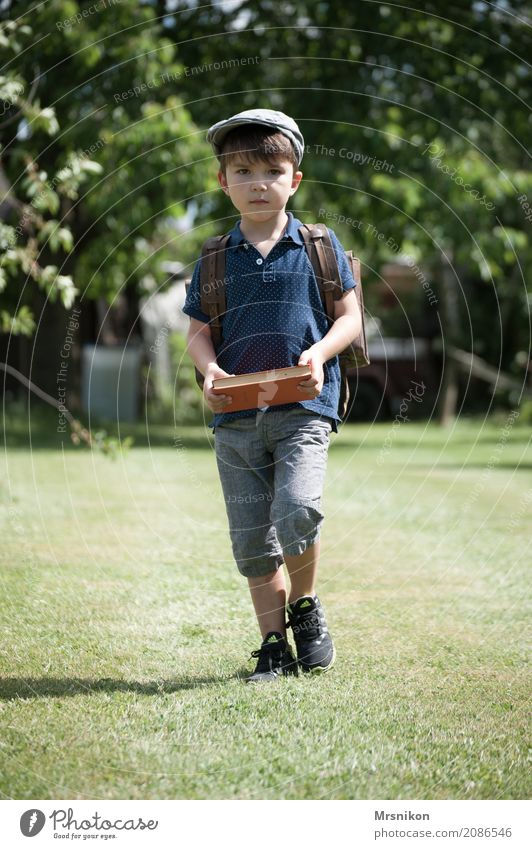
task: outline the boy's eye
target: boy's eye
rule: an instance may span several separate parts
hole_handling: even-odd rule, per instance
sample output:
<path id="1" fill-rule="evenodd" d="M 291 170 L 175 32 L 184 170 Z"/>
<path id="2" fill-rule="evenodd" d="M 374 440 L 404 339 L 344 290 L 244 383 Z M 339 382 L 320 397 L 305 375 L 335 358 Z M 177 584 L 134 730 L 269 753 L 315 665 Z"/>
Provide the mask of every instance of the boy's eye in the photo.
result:
<path id="1" fill-rule="evenodd" d="M 270 168 L 270 173 L 275 174 L 280 174 L 281 172 L 281 170 L 276 168 L 272 168 L 271 170 Z"/>
<path id="2" fill-rule="evenodd" d="M 245 174 L 249 173 L 249 169 L 243 168 L 239 168 L 241 169 L 237 169 L 237 173 L 240 174 Z"/>

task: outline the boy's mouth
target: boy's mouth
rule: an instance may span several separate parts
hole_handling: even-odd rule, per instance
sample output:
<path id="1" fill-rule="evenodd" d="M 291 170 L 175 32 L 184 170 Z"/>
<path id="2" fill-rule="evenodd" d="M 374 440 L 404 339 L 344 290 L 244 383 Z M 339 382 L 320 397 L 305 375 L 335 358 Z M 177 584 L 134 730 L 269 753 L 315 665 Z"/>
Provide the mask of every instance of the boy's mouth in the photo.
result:
<path id="1" fill-rule="evenodd" d="M 269 203 L 267 200 L 263 199 L 257 199 L 250 201 L 250 203 L 255 204 L 265 204 Z"/>

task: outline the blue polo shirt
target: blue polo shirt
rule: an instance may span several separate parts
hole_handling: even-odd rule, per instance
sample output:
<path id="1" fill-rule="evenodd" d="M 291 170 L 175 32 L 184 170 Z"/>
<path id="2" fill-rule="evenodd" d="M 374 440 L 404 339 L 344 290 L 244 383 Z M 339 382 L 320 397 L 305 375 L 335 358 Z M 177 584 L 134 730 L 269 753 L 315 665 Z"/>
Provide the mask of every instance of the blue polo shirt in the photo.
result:
<path id="1" fill-rule="evenodd" d="M 326 335 L 330 326 L 323 306 L 317 281 L 298 229 L 303 223 L 287 211 L 288 221 L 284 235 L 275 244 L 265 259 L 243 235 L 238 222 L 231 231 L 226 254 L 226 312 L 222 319 L 223 342 L 217 353 L 217 364 L 229 374 L 241 374 L 297 365 L 301 353 Z M 272 410 L 301 407 L 331 419 L 336 432 L 336 422 L 341 421 L 337 413 L 340 385 L 340 373 L 338 355 L 324 363 L 324 386 L 318 398 L 266 408 Z M 209 323 L 209 316 L 201 310 L 200 281 L 200 259 L 196 264 L 183 310 L 188 316 Z M 329 230 L 339 267 L 344 291 L 350 290 L 356 285 L 342 247 L 334 232 Z M 256 414 L 256 409 L 216 414 L 208 426 L 214 428 L 229 421 Z"/>

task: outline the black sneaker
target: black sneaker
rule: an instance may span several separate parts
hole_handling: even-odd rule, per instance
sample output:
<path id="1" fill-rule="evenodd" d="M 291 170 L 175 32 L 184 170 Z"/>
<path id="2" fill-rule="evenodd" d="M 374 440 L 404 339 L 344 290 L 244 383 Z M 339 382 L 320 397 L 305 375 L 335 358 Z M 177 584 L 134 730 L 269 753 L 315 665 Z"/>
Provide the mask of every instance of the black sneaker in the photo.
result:
<path id="1" fill-rule="evenodd" d="M 303 596 L 287 606 L 288 620 L 287 626 L 292 628 L 296 645 L 298 661 L 304 672 L 324 672 L 331 668 L 335 660 L 335 649 L 327 627 L 322 606 L 317 597 Z"/>
<path id="2" fill-rule="evenodd" d="M 288 645 L 280 633 L 276 632 L 269 632 L 264 639 L 260 649 L 252 652 L 251 656 L 259 659 L 254 673 L 246 679 L 248 682 L 271 681 L 278 679 L 281 675 L 298 674 L 297 664 Z"/>

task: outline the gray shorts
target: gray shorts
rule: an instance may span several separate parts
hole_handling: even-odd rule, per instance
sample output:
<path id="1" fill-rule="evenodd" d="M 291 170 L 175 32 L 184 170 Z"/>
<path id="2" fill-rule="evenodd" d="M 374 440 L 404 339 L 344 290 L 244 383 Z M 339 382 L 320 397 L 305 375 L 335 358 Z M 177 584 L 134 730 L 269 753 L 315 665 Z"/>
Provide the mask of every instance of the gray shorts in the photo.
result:
<path id="1" fill-rule="evenodd" d="M 321 499 L 325 475 L 332 420 L 300 407 L 282 410 L 271 410 L 231 421 L 215 428 L 215 448 L 218 468 L 226 506 L 234 558 L 241 574 L 247 577 L 261 576 L 277 570 L 283 563 L 283 555 L 299 555 L 318 540 L 324 516 L 321 510 Z"/>

